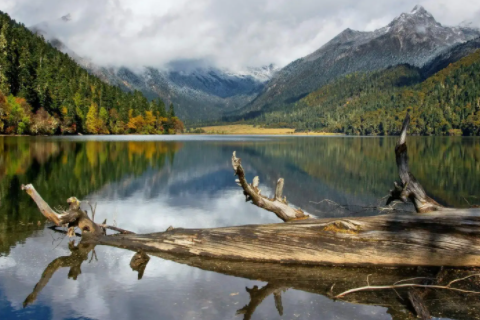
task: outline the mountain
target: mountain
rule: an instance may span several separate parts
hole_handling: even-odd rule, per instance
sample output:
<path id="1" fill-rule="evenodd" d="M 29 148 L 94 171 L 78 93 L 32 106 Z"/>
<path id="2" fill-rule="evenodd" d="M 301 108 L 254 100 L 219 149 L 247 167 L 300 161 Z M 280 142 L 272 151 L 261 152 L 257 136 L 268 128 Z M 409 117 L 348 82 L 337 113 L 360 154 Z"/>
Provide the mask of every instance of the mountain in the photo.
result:
<path id="1" fill-rule="evenodd" d="M 420 6 L 416 6 L 411 12 L 402 14 L 385 27 L 371 32 L 365 32 L 346 29 L 330 41 L 311 54 L 293 62 L 277 72 L 267 84 L 257 98 L 240 111 L 230 113 L 226 119 L 254 118 L 264 112 L 277 109 L 294 103 L 320 87 L 339 77 L 356 72 L 369 72 L 382 69 L 401 64 L 407 64 L 418 67 L 422 67 L 446 49 L 458 44 L 480 36 L 480 31 L 469 27 L 446 27 L 437 22 L 432 15 Z"/>
<path id="2" fill-rule="evenodd" d="M 293 127 L 300 130 L 310 130 L 343 133 L 357 135 L 394 135 L 399 133 L 406 112 L 410 112 L 413 120 L 409 132 L 415 135 L 459 135 L 476 136 L 480 135 L 480 65 L 480 37 L 466 43 L 458 45 L 444 52 L 422 68 L 409 65 L 400 65 L 373 72 L 356 72 L 337 79 L 309 94 L 297 102 L 293 108 L 286 106 L 282 109 L 266 112 L 252 122 L 255 124 L 276 127 Z M 460 59 L 454 63 L 452 59 Z"/>
<path id="3" fill-rule="evenodd" d="M 118 86 L 124 90 L 129 91 L 138 90 L 151 99 L 160 97 L 167 104 L 173 103 L 179 116 L 183 119 L 194 121 L 210 120 L 218 118 L 225 112 L 237 110 L 253 100 L 262 90 L 265 83 L 269 81 L 278 68 L 272 64 L 258 68 L 247 68 L 243 71 L 237 72 L 211 67 L 183 68 L 179 66 L 168 66 L 162 69 L 146 66 L 138 71 L 123 67 L 114 68 L 96 65 L 89 60 L 78 55 L 64 44 L 57 38 L 55 29 L 63 23 L 67 23 L 72 19 L 69 14 L 51 23 L 43 22 L 29 28 L 36 33 L 40 34 L 58 49 L 69 55 L 90 72 L 110 84 Z"/>
<path id="4" fill-rule="evenodd" d="M 141 72 L 136 72 L 126 67 L 116 68 L 99 67 L 91 63 L 83 63 L 79 58 L 78 61 L 92 73 L 111 84 L 117 85 L 129 91 L 138 90 L 151 99 L 159 97 L 168 104 L 173 103 L 179 116 L 190 121 L 200 121 L 218 118 L 226 111 L 233 111 L 242 107 L 254 99 L 276 68 L 272 66 L 258 69 L 250 69 L 244 72 L 236 73 L 215 68 L 198 68 L 186 71 L 177 69 L 171 70 L 163 70 L 151 67 L 144 67 Z"/>

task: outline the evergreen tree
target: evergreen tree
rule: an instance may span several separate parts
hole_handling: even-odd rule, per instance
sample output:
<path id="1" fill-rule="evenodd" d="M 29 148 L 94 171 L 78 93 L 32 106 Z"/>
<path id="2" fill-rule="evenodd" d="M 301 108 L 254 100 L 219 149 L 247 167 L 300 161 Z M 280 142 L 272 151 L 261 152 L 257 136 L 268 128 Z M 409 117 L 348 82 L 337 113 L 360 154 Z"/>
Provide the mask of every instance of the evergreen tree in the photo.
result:
<path id="1" fill-rule="evenodd" d="M 164 102 L 159 98 L 157 101 L 157 106 L 160 118 L 161 117 L 167 117 L 167 115 Z"/>

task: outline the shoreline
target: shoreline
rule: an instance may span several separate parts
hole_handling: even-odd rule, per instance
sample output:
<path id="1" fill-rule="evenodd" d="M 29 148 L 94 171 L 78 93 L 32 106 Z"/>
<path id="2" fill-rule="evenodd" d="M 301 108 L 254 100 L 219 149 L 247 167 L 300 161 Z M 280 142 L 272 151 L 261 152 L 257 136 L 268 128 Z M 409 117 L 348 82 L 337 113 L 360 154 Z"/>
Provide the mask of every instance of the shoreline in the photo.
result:
<path id="1" fill-rule="evenodd" d="M 308 132 L 286 133 L 258 133 L 246 132 L 224 133 L 207 132 L 203 133 L 186 133 L 176 134 L 179 135 L 256 135 L 260 136 L 263 135 L 267 136 L 271 135 L 288 136 L 345 136 L 345 134 L 341 133 L 334 133 L 312 132 Z"/>
<path id="2" fill-rule="evenodd" d="M 306 136 L 309 135 L 322 136 L 345 135 L 341 133 L 315 132 L 295 132 L 295 129 L 291 128 L 269 128 L 257 127 L 252 125 L 240 124 L 233 124 L 231 125 L 207 126 L 203 127 L 199 127 L 195 128 L 195 129 L 204 131 L 203 132 L 189 133 L 187 134 L 205 134 L 210 135 L 214 134 L 223 135 L 302 135 Z"/>

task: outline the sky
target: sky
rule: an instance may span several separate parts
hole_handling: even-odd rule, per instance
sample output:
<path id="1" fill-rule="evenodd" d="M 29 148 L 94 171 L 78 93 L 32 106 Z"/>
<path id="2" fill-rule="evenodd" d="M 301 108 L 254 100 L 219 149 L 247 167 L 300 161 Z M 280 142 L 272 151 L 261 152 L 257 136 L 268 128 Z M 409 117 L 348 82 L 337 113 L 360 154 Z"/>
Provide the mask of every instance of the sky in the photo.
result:
<path id="1" fill-rule="evenodd" d="M 346 28 L 365 31 L 370 31 L 384 26 L 403 12 L 410 12 L 416 4 L 422 5 L 443 25 L 457 25 L 468 20 L 480 27 L 480 1 L 474 0 L 315 0 L 120 0 L 0 0 L 0 9 L 27 26 L 41 24 L 77 54 L 103 66 L 124 66 L 135 68 L 146 66 L 161 68 L 176 66 L 212 66 L 238 71 L 251 67 L 265 66 L 271 63 L 281 67 L 316 50 Z M 70 19 L 67 23 L 60 18 L 68 14 Z"/>

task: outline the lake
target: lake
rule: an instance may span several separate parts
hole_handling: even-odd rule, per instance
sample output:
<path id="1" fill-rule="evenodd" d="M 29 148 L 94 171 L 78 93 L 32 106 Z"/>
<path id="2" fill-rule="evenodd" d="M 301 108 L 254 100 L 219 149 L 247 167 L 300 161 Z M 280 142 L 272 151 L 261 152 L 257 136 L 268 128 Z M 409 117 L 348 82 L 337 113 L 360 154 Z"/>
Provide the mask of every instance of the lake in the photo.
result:
<path id="1" fill-rule="evenodd" d="M 246 202 L 241 188 L 236 185 L 230 162 L 233 150 L 240 157 L 249 181 L 259 175 L 262 194 L 272 195 L 279 176 L 285 179 L 284 193 L 291 204 L 317 217 L 341 217 L 379 214 L 389 191 L 398 178 L 394 155 L 395 137 L 257 136 L 93 136 L 71 137 L 0 137 L 0 311 L 1 319 L 233 319 L 410 319 L 409 311 L 393 292 L 374 294 L 362 300 L 336 301 L 327 296 L 333 284 L 348 278 L 353 280 L 343 286 L 366 285 L 367 275 L 372 274 L 371 281 L 413 270 L 390 271 L 348 268 L 314 267 L 240 263 L 217 265 L 213 262 L 152 256 L 142 275 L 130 269 L 131 251 L 102 246 L 83 251 L 69 246 L 69 240 L 64 234 L 52 231 L 33 202 L 19 187 L 30 182 L 52 207 L 61 208 L 71 196 L 97 204 L 95 219 L 140 233 L 163 231 L 169 227 L 200 228 L 281 222 L 273 213 L 264 211 Z M 480 139 L 456 137 L 408 137 L 410 169 L 431 196 L 444 205 L 464 207 L 480 203 Z M 465 294 L 443 298 L 442 293 L 435 293 L 428 302 L 438 309 L 435 316 L 454 319 L 477 319 L 476 305 Z M 402 210 L 413 211 L 413 205 L 399 205 Z"/>

